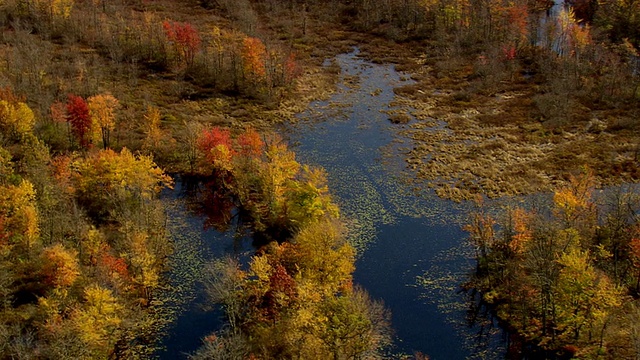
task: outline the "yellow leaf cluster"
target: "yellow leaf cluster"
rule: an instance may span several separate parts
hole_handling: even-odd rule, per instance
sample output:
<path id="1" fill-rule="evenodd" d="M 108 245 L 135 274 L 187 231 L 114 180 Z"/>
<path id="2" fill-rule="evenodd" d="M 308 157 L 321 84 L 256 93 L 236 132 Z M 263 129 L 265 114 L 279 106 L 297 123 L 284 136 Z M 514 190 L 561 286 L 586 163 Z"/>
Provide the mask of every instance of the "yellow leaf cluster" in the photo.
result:
<path id="1" fill-rule="evenodd" d="M 82 241 L 83 252 L 84 254 L 83 256 L 89 264 L 94 265 L 98 256 L 102 246 L 105 242 L 105 237 L 103 233 L 99 230 L 94 227 L 91 227 L 81 241 Z"/>
<path id="2" fill-rule="evenodd" d="M 218 169 L 228 171 L 233 171 L 233 165 L 231 161 L 233 155 L 231 149 L 223 144 L 219 144 L 211 149 L 211 154 L 214 161 L 214 166 Z"/>
<path id="3" fill-rule="evenodd" d="M 45 276 L 54 287 L 68 287 L 72 285 L 80 274 L 79 264 L 75 253 L 64 248 L 62 244 L 57 244 L 44 249 L 42 256 L 44 262 L 43 271 Z"/>
<path id="4" fill-rule="evenodd" d="M 556 307 L 558 320 L 557 328 L 565 332 L 567 337 L 572 337 L 582 329 L 589 330 L 581 332 L 587 334 L 596 326 L 601 326 L 612 309 L 621 305 L 622 301 L 622 292 L 611 282 L 607 276 L 596 269 L 590 263 L 590 253 L 575 247 L 559 256 L 558 263 L 562 265 L 557 283 L 554 290 L 557 301 Z"/>
<path id="5" fill-rule="evenodd" d="M 0 184 L 4 183 L 13 173 L 13 164 L 11 160 L 13 156 L 5 149 L 0 146 Z"/>
<path id="6" fill-rule="evenodd" d="M 5 227 L 12 235 L 12 243 L 20 243 L 29 248 L 37 241 L 39 234 L 38 218 L 36 204 L 36 195 L 32 183 L 23 179 L 19 185 L 0 186 L 0 215 L 6 219 Z"/>
<path id="7" fill-rule="evenodd" d="M 5 100 L 0 100 L 0 128 L 13 134 L 21 135 L 29 133 L 33 130 L 35 123 L 35 117 L 33 111 L 29 108 L 27 104 L 21 102 L 11 103 Z"/>
<path id="8" fill-rule="evenodd" d="M 75 0 L 34 0 L 35 5 L 38 11 L 49 16 L 53 19 L 68 19 L 75 3 Z"/>
<path id="9" fill-rule="evenodd" d="M 115 111 L 119 105 L 118 99 L 109 94 L 100 94 L 88 98 L 87 104 L 89 109 L 92 121 L 92 126 L 94 137 L 99 137 L 101 132 L 110 131 L 114 129 L 116 124 L 115 119 Z"/>
<path id="10" fill-rule="evenodd" d="M 83 307 L 75 311 L 73 317 L 73 321 L 78 332 L 85 343 L 92 348 L 104 348 L 106 345 L 113 344 L 117 336 L 119 327 L 122 322 L 123 311 L 123 307 L 112 294 L 111 290 L 103 288 L 98 285 L 90 285 L 84 292 L 86 302 Z"/>
<path id="11" fill-rule="evenodd" d="M 110 197 L 115 196 L 151 198 L 163 188 L 172 186 L 172 179 L 156 166 L 151 158 L 143 155 L 135 156 L 125 147 L 119 154 L 110 149 L 98 151 L 84 159 L 76 160 L 72 166 L 75 170 L 75 177 L 76 187 L 80 192 L 92 197 L 96 196 Z"/>
<path id="12" fill-rule="evenodd" d="M 265 162 L 265 171 L 272 187 L 273 195 L 277 202 L 282 202 L 286 188 L 286 182 L 294 177 L 299 171 L 300 165 L 295 159 L 295 153 L 287 149 L 287 145 L 278 141 L 269 145 L 266 152 L 267 162 Z"/>
<path id="13" fill-rule="evenodd" d="M 144 142 L 144 147 L 153 149 L 158 147 L 163 136 L 162 131 L 160 127 L 161 121 L 161 114 L 158 108 L 152 106 L 148 106 L 146 112 L 143 117 L 144 123 L 144 131 L 146 135 Z"/>
<path id="14" fill-rule="evenodd" d="M 297 234 L 291 242 L 298 248 L 296 261 L 301 276 L 314 284 L 318 292 L 329 294 L 338 290 L 343 290 L 351 285 L 351 275 L 354 270 L 355 255 L 352 247 L 344 241 L 344 229 L 337 220 L 325 220 L 308 225 Z"/>
<path id="15" fill-rule="evenodd" d="M 144 289 L 151 289 L 157 287 L 159 280 L 159 273 L 160 271 L 156 257 L 148 248 L 148 238 L 147 234 L 138 232 L 133 234 L 131 237 L 131 250 L 129 254 L 129 260 L 131 268 L 134 270 L 134 280 Z"/>
<path id="16" fill-rule="evenodd" d="M 75 0 L 51 0 L 51 5 L 52 13 L 54 17 L 66 19 L 69 18 L 72 9 L 74 4 Z"/>

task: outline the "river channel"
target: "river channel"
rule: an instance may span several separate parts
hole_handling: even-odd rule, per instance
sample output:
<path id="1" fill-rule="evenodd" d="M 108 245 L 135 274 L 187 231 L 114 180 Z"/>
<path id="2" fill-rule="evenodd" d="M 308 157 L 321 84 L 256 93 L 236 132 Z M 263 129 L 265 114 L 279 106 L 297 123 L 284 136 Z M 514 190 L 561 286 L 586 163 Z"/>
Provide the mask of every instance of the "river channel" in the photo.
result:
<path id="1" fill-rule="evenodd" d="M 389 111 L 410 114 L 411 109 L 399 107 L 392 89 L 411 80 L 394 70 L 393 66 L 373 64 L 358 57 L 357 48 L 352 53 L 339 55 L 334 60 L 341 69 L 340 82 L 336 92 L 329 100 L 313 103 L 296 124 L 284 126 L 282 131 L 300 163 L 323 167 L 327 172 L 330 189 L 350 230 L 350 239 L 359 254 L 353 279 L 375 298 L 383 300 L 392 313 L 392 324 L 395 331 L 393 348 L 388 351 L 391 359 L 420 352 L 434 359 L 504 359 L 505 347 L 502 332 L 495 321 L 478 309 L 476 301 L 459 288 L 475 267 L 470 248 L 461 229 L 467 206 L 440 199 L 430 189 L 416 190 L 405 179 L 412 174 L 406 172 L 401 150 L 412 145 L 397 134 L 402 126 L 389 122 Z M 177 319 L 168 328 L 163 344 L 167 348 L 157 355 L 162 359 L 179 359 L 198 348 L 202 338 L 221 326 L 221 312 L 202 307 L 206 303 L 200 282 L 202 265 L 208 260 L 228 254 L 246 259 L 253 251 L 250 239 L 236 236 L 233 231 L 222 232 L 206 228 L 204 220 L 189 212 L 185 202 L 188 186 L 178 181 L 175 191 L 163 195 L 170 208 L 169 224 L 176 246 L 173 269 L 170 274 L 171 290 L 165 294 L 167 306 Z"/>
<path id="2" fill-rule="evenodd" d="M 300 115 L 300 122 L 288 128 L 289 142 L 302 163 L 321 166 L 327 170 L 330 187 L 346 219 L 351 222 L 352 240 L 359 253 L 354 279 L 375 298 L 383 300 L 392 313 L 392 322 L 396 333 L 394 355 L 423 353 L 435 359 L 500 358 L 504 350 L 499 330 L 487 317 L 470 322 L 475 315 L 466 295 L 459 288 L 476 265 L 471 257 L 472 251 L 465 241 L 466 234 L 461 230 L 467 205 L 440 199 L 429 189 L 416 191 L 405 179 L 412 174 L 406 172 L 402 149 L 412 145 L 397 134 L 403 125 L 391 124 L 389 113 L 411 114 L 412 108 L 402 108 L 392 89 L 412 81 L 394 70 L 394 66 L 372 64 L 359 58 L 356 51 L 338 56 L 335 60 L 341 69 L 341 85 L 329 101 L 314 103 L 307 112 Z"/>

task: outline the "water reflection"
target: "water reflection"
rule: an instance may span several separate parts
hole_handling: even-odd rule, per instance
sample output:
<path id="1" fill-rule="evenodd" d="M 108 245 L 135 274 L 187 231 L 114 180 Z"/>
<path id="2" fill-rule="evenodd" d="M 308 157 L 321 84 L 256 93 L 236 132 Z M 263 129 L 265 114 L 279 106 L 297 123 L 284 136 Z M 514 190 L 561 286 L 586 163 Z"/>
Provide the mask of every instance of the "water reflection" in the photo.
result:
<path id="1" fill-rule="evenodd" d="M 210 306 L 204 292 L 204 286 L 202 282 L 205 264 L 214 259 L 228 255 L 246 261 L 254 251 L 253 240 L 244 230 L 240 218 L 228 199 L 213 191 L 199 179 L 177 179 L 175 190 L 167 190 L 161 195 L 168 212 L 168 227 L 171 238 L 175 245 L 175 251 L 170 260 L 171 267 L 167 274 L 168 284 L 158 297 L 162 303 L 161 310 L 176 320 L 160 331 L 166 333 L 161 342 L 164 349 L 156 354 L 161 359 L 186 359 L 188 354 L 199 348 L 204 337 L 221 328 L 223 314 L 220 308 Z"/>
<path id="2" fill-rule="evenodd" d="M 382 299 L 392 312 L 396 337 L 394 355 L 424 353 L 433 359 L 504 358 L 504 342 L 494 321 L 477 321 L 487 312 L 479 312 L 472 323 L 467 312 L 472 303 L 461 287 L 476 266 L 470 256 L 472 250 L 464 240 L 466 236 L 461 227 L 466 205 L 440 199 L 431 191 L 416 191 L 404 181 L 405 166 L 399 148 L 402 144 L 397 133 L 400 128 L 389 121 L 389 112 L 409 114 L 414 110 L 401 104 L 394 95 L 393 88 L 407 82 L 390 65 L 373 65 L 359 58 L 357 51 L 339 56 L 335 60 L 342 70 L 343 85 L 329 101 L 312 104 L 311 109 L 302 115 L 300 123 L 287 129 L 300 162 L 324 167 L 328 173 L 329 185 L 351 227 L 351 240 L 360 252 L 353 278 L 375 298 Z M 326 122 L 326 113 L 336 117 Z"/>

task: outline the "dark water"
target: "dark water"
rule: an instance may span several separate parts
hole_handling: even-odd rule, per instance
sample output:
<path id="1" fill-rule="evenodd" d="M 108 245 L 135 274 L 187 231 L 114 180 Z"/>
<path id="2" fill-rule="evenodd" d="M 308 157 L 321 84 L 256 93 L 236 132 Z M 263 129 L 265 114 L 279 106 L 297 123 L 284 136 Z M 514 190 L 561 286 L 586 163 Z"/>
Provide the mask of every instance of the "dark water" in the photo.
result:
<path id="1" fill-rule="evenodd" d="M 461 226 L 465 210 L 464 206 L 440 199 L 427 190 L 417 192 L 405 181 L 407 177 L 400 150 L 412 144 L 402 142 L 396 134 L 399 126 L 388 122 L 389 112 L 410 113 L 411 109 L 395 103 L 393 88 L 407 82 L 391 66 L 375 65 L 359 59 L 356 52 L 337 56 L 336 60 L 342 71 L 343 84 L 329 101 L 314 103 L 306 113 L 301 114 L 299 123 L 283 130 L 300 163 L 324 167 L 327 171 L 329 186 L 351 231 L 350 238 L 359 255 L 356 265 L 355 282 L 364 287 L 375 299 L 382 299 L 391 312 L 396 337 L 390 357 L 395 358 L 420 352 L 434 359 L 503 359 L 505 352 L 500 330 L 492 320 L 476 308 L 476 302 L 459 289 L 475 266 Z M 234 238 L 234 231 L 224 232 L 205 230 L 203 219 L 189 212 L 184 203 L 184 192 L 179 188 L 164 195 L 171 207 L 169 223 L 178 251 L 174 257 L 175 266 L 171 272 L 172 285 L 165 294 L 167 306 L 178 320 L 168 326 L 163 343 L 167 350 L 157 353 L 161 359 L 179 359 L 196 350 L 204 337 L 222 325 L 220 311 L 203 311 L 205 301 L 200 281 L 204 262 L 227 254 L 246 258 L 253 251 L 249 238 Z"/>
<path id="2" fill-rule="evenodd" d="M 435 359 L 498 358 L 505 357 L 499 329 L 486 317 L 479 323 L 469 324 L 469 303 L 459 287 L 476 265 L 470 258 L 471 250 L 464 241 L 465 233 L 460 229 L 465 207 L 438 198 L 429 190 L 415 192 L 407 182 L 400 148 L 412 145 L 403 142 L 396 134 L 399 125 L 390 124 L 388 112 L 410 113 L 412 109 L 403 106 L 394 98 L 393 89 L 407 82 L 391 66 L 373 65 L 358 58 L 357 51 L 336 57 L 345 83 L 329 101 L 312 104 L 308 112 L 300 116 L 301 122 L 288 129 L 289 140 L 301 163 L 321 166 L 327 170 L 330 188 L 340 206 L 345 218 L 352 222 L 352 240 L 359 252 L 354 281 L 361 285 L 375 298 L 383 300 L 392 313 L 396 336 L 394 352 L 396 356 L 421 352 Z"/>
<path id="3" fill-rule="evenodd" d="M 169 283 L 165 291 L 161 292 L 158 297 L 165 304 L 161 307 L 174 321 L 163 330 L 166 334 L 161 342 L 164 349 L 155 354 L 161 359 L 185 359 L 202 345 L 202 339 L 222 327 L 223 314 L 219 308 L 211 308 L 205 295 L 202 281 L 205 264 L 213 259 L 230 256 L 240 259 L 247 259 L 255 250 L 249 237 L 240 237 L 235 229 L 237 223 L 232 222 L 228 231 L 218 231 L 205 225 L 205 217 L 200 215 L 189 206 L 198 191 L 198 184 L 189 186 L 178 178 L 174 190 L 163 192 L 162 197 L 168 210 L 168 227 L 176 249 L 171 260 L 172 267 L 168 272 Z"/>

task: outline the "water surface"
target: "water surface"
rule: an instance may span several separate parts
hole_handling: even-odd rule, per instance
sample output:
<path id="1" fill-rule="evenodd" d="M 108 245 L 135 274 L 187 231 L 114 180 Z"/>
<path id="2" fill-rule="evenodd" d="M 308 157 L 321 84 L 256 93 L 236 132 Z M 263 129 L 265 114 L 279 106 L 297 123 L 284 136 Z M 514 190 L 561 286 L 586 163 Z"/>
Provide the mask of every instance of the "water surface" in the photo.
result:
<path id="1" fill-rule="evenodd" d="M 460 285 L 467 280 L 475 265 L 461 226 L 466 209 L 461 205 L 440 199 L 430 190 L 415 190 L 408 183 L 401 148 L 411 145 L 397 135 L 400 126 L 389 122 L 389 112 L 411 113 L 411 108 L 395 107 L 393 88 L 408 82 L 392 66 L 372 64 L 359 58 L 357 50 L 349 54 L 338 55 L 335 60 L 342 70 L 339 89 L 329 101 L 313 103 L 296 124 L 283 129 L 300 163 L 324 167 L 327 172 L 330 188 L 351 231 L 350 239 L 359 254 L 353 279 L 376 299 L 382 299 L 392 313 L 392 324 L 395 330 L 394 345 L 388 357 L 395 358 L 420 352 L 433 359 L 502 358 L 505 352 L 500 330 L 491 318 L 478 311 L 477 302 L 461 291 Z M 162 342 L 166 349 L 157 354 L 162 359 L 180 359 L 199 348 L 201 339 L 223 326 L 220 311 L 205 311 L 206 300 L 201 282 L 202 270 L 207 261 L 227 255 L 246 258 L 254 252 L 249 238 L 237 236 L 234 230 L 223 232 L 205 228 L 204 218 L 193 214 L 188 208 L 187 186 L 178 181 L 176 190 L 163 194 L 169 209 L 169 228 L 176 245 L 168 290 L 161 296 L 176 320 L 166 328 L 167 335 Z"/>
<path id="2" fill-rule="evenodd" d="M 349 54 L 340 55 L 335 59 L 342 70 L 342 85 L 329 101 L 313 103 L 308 111 L 300 116 L 301 121 L 288 129 L 292 147 L 301 163 L 321 166 L 328 171 L 329 186 L 353 232 L 350 238 L 359 252 L 354 278 L 356 283 L 361 285 L 375 298 L 383 300 L 392 313 L 395 332 L 394 356 L 419 352 L 429 355 L 433 359 L 497 358 L 505 357 L 499 328 L 489 319 L 470 324 L 470 305 L 460 287 L 475 266 L 461 226 L 465 209 L 461 205 L 440 199 L 430 190 L 415 191 L 405 180 L 407 176 L 400 148 L 408 145 L 396 133 L 401 125 L 390 124 L 388 112 L 399 111 L 410 114 L 411 108 L 395 108 L 393 88 L 405 84 L 407 80 L 390 65 L 375 65 L 359 58 L 357 50 Z"/>

